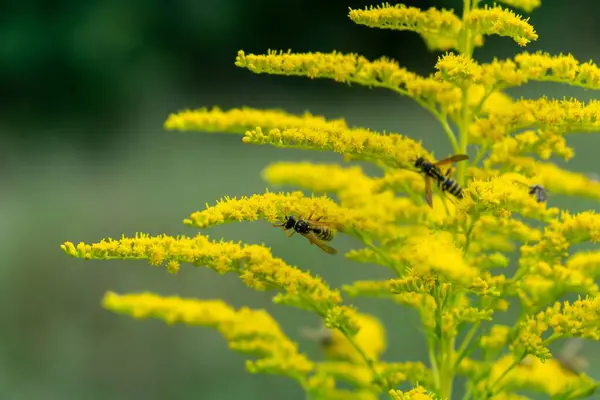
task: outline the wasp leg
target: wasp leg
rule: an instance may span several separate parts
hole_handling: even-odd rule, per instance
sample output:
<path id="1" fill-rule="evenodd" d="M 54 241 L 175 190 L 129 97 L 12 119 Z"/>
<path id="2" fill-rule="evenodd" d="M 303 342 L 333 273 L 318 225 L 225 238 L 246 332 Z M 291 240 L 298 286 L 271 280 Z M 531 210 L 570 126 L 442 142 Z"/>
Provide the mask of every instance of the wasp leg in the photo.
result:
<path id="1" fill-rule="evenodd" d="M 290 231 L 285 231 L 287 237 L 290 238 L 296 233 L 295 230 L 288 230 Z"/>

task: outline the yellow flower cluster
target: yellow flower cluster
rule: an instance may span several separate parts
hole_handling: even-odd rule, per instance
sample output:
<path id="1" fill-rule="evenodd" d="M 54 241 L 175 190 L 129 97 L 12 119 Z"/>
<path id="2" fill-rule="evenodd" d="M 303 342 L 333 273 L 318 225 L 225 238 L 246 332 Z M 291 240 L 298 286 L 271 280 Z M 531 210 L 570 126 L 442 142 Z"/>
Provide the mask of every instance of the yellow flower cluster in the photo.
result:
<path id="1" fill-rule="evenodd" d="M 225 132 L 242 134 L 248 130 L 260 126 L 267 128 L 286 127 L 306 127 L 316 129 L 339 128 L 348 128 L 344 119 L 328 120 L 321 116 L 315 116 L 306 111 L 301 117 L 279 110 L 258 110 L 247 107 L 225 111 L 217 107 L 211 109 L 203 108 L 195 110 L 187 110 L 169 115 L 164 125 L 167 130 L 193 131 L 201 129 L 207 132 Z"/>
<path id="2" fill-rule="evenodd" d="M 492 34 L 511 37 L 519 46 L 526 46 L 529 42 L 537 40 L 538 36 L 533 27 L 525 20 L 513 12 L 498 6 L 490 7 L 486 6 L 483 8 L 473 10 L 466 15 L 463 21 L 465 25 L 464 29 L 470 31 L 472 35 L 490 35 Z"/>
<path id="3" fill-rule="evenodd" d="M 338 251 L 328 245 L 340 235 L 353 236 L 354 248 L 345 254 L 347 260 L 386 267 L 390 276 L 344 283 L 341 288 L 345 296 L 382 298 L 417 311 L 426 338 L 428 366 L 418 361 L 388 362 L 381 360 L 388 343 L 381 320 L 342 300 L 342 292 L 319 277 L 274 256 L 266 246 L 212 240 L 200 233 L 193 237 L 139 234 L 90 244 L 66 242 L 61 247 L 69 256 L 85 259 L 142 259 L 175 274 L 184 263 L 210 268 L 220 274 L 235 273 L 250 289 L 275 292 L 273 302 L 313 312 L 321 319 L 321 331 L 304 330 L 305 336 L 316 341 L 326 359 L 320 362 L 309 359 L 266 312 L 245 307 L 238 310 L 218 300 L 197 300 L 151 294 L 105 295 L 105 308 L 139 318 L 158 318 L 170 323 L 209 326 L 220 331 L 234 350 L 258 357 L 247 363 L 249 371 L 284 375 L 297 381 L 310 399 L 378 399 L 383 393 L 394 399 L 451 399 L 457 395 L 456 376 L 466 377 L 463 400 L 524 400 L 521 391 L 536 391 L 558 399 L 591 397 L 599 385 L 567 362 L 563 353 L 553 359 L 550 346 L 559 339 L 576 338 L 600 340 L 600 286 L 594 281 L 600 274 L 600 251 L 583 247 L 600 241 L 600 214 L 590 210 L 576 214 L 554 207 L 553 194 L 600 200 L 600 182 L 554 164 L 553 158 L 572 159 L 576 153 L 566 140 L 574 132 L 600 132 L 600 102 L 564 98 L 514 99 L 504 90 L 534 81 L 562 83 L 593 90 L 600 90 L 600 68 L 592 62 L 581 63 L 571 55 L 522 52 L 509 59 L 480 63 L 472 55 L 487 35 L 508 36 L 521 47 L 539 37 L 528 20 L 498 5 L 488 6 L 477 0 L 464 2 L 461 16 L 452 10 L 384 4 L 348 11 L 351 21 L 367 27 L 417 32 L 432 50 L 442 50 L 432 74 L 423 77 L 384 57 L 373 61 L 356 54 L 277 52 L 250 55 L 240 50 L 234 64 L 255 73 L 331 79 L 343 83 L 383 88 L 413 99 L 438 121 L 453 150 L 439 161 L 417 141 L 403 134 L 379 132 L 307 112 L 298 116 L 279 110 L 201 108 L 170 114 L 164 125 L 167 130 L 239 134 L 243 143 L 334 152 L 348 161 L 367 161 L 380 170 L 374 177 L 359 166 L 302 162 L 273 162 L 263 170 L 263 178 L 271 186 L 293 186 L 311 193 L 268 191 L 244 197 L 226 197 L 190 215 L 183 224 L 202 230 L 230 222 L 264 221 L 300 237 L 297 245 L 334 255 Z M 504 5 L 529 12 L 540 6 L 540 0 L 500 0 Z M 521 311 L 513 320 L 499 325 L 496 316 L 517 306 Z M 578 294 L 578 300 L 560 303 L 565 294 Z"/>
<path id="4" fill-rule="evenodd" d="M 187 299 L 176 297 L 162 297 L 150 293 L 119 295 L 109 291 L 105 296 L 103 302 L 105 308 L 120 313 L 129 314 L 136 318 L 159 318 L 170 324 L 177 323 L 213 327 L 220 331 L 227 340 L 231 349 L 258 357 L 258 359 L 247 363 L 247 369 L 254 373 L 275 373 L 285 375 L 295 379 L 304 380 L 307 374 L 314 369 L 314 364 L 304 355 L 298 352 L 297 346 L 283 332 L 275 320 L 265 310 L 253 310 L 246 307 L 236 310 L 219 300 L 207 300 Z"/>
<path id="5" fill-rule="evenodd" d="M 365 10 L 350 10 L 349 17 L 353 22 L 370 27 L 399 30 L 407 30 L 415 32 L 422 36 L 431 50 L 456 48 L 458 44 L 458 36 L 461 29 L 462 22 L 452 11 L 444 10 L 439 10 L 435 8 L 424 10 L 414 7 L 408 7 L 403 4 L 397 4 L 391 7 L 388 3 L 379 6 L 371 7 Z"/>
<path id="6" fill-rule="evenodd" d="M 98 259 L 146 259 L 152 265 L 159 266 L 163 265 L 172 270 L 176 270 L 182 262 L 210 268 L 221 274 L 237 273 L 246 285 L 257 290 L 278 289 L 285 293 L 277 297 L 278 302 L 318 311 L 324 316 L 332 314 L 341 302 L 339 291 L 333 290 L 319 278 L 287 264 L 283 260 L 273 257 L 269 249 L 258 245 L 241 245 L 236 243 L 223 241 L 218 242 L 210 241 L 206 236 L 198 235 L 192 238 L 187 237 L 153 236 L 139 234 L 132 238 L 124 237 L 118 240 L 106 239 L 94 244 L 79 243 L 76 247 L 72 242 L 65 242 L 61 247 L 69 255 L 87 260 Z M 350 328 L 355 323 L 340 313 L 339 319 Z"/>

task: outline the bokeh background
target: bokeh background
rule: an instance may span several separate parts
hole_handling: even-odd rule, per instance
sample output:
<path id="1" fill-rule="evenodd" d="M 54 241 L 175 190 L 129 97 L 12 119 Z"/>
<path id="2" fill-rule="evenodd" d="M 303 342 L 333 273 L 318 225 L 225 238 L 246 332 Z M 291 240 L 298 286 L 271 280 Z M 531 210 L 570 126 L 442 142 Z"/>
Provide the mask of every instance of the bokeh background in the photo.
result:
<path id="1" fill-rule="evenodd" d="M 439 54 L 428 53 L 417 34 L 371 29 L 353 24 L 347 17 L 348 7 L 367 7 L 372 1 L 180 0 L 167 1 L 113 0 L 66 1 L 9 0 L 0 3 L 0 245 L 1 263 L 0 399 L 281 399 L 303 399 L 302 391 L 293 383 L 278 376 L 251 376 L 244 371 L 244 357 L 231 352 L 218 333 L 204 328 L 170 327 L 156 320 L 137 321 L 102 310 L 99 302 L 105 291 L 128 292 L 153 291 L 162 294 L 224 299 L 236 306 L 246 305 L 270 310 L 307 353 L 319 358 L 317 347 L 299 334 L 302 327 L 320 325 L 315 315 L 271 304 L 271 293 L 255 293 L 244 287 L 235 276 L 218 276 L 209 270 L 184 266 L 176 277 L 140 262 L 86 262 L 69 258 L 58 247 L 64 240 L 93 242 L 108 236 L 133 235 L 138 232 L 194 235 L 194 230 L 181 224 L 182 218 L 223 196 L 248 195 L 266 189 L 259 172 L 274 160 L 338 161 L 337 155 L 242 145 L 239 136 L 165 132 L 162 124 L 170 112 L 205 106 L 282 108 L 292 112 L 309 111 L 332 118 L 345 117 L 352 124 L 400 132 L 420 139 L 439 155 L 450 151 L 439 125 L 413 102 L 386 91 L 341 85 L 331 81 L 260 75 L 233 66 L 238 49 L 260 54 L 270 49 L 357 52 L 371 58 L 389 55 L 413 71 L 429 74 Z M 579 60 L 600 59 L 600 4 L 596 0 L 548 1 L 530 17 L 541 38 L 526 49 L 573 53 Z M 323 276 L 335 286 L 353 280 L 388 276 L 380 267 L 352 264 L 339 257 L 328 256 L 296 237 L 289 239 L 265 222 L 221 226 L 208 232 L 212 236 L 270 245 L 276 255 Z M 426 360 L 426 351 L 415 313 L 375 300 L 356 302 L 361 310 L 379 315 L 387 325 L 390 343 L 386 360 Z M 572 135 L 578 156 L 568 164 L 575 171 L 598 172 L 598 139 L 594 136 Z M 557 85 L 540 84 L 513 91 L 516 96 L 577 96 L 586 101 L 597 94 Z M 480 60 L 510 56 L 520 49 L 508 38 L 490 37 L 476 55 Z M 409 1 L 410 6 L 460 8 L 457 1 Z M 551 200 L 575 210 L 595 207 L 587 202 L 558 198 Z M 357 243 L 340 236 L 335 245 L 345 251 Z M 586 344 L 587 354 L 598 354 L 593 346 Z M 598 363 L 589 373 L 598 378 Z"/>

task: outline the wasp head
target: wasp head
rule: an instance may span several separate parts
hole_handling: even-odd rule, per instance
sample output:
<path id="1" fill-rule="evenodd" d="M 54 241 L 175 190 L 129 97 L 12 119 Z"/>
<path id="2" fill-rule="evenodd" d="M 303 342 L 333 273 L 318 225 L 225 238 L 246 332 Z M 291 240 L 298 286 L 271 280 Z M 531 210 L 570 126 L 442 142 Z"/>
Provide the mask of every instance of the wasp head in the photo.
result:
<path id="1" fill-rule="evenodd" d="M 289 229 L 292 229 L 295 225 L 297 221 L 294 216 L 285 216 L 285 221 L 283 226 L 285 230 Z"/>
<path id="2" fill-rule="evenodd" d="M 415 160 L 414 165 L 416 168 L 420 168 L 424 165 L 425 161 L 423 157 L 419 157 Z"/>

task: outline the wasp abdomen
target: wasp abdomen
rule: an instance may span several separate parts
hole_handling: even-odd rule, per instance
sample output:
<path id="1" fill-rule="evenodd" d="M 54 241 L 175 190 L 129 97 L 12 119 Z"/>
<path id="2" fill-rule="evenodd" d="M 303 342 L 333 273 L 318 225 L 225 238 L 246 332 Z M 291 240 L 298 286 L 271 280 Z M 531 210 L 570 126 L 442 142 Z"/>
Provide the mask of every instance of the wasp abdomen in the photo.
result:
<path id="1" fill-rule="evenodd" d="M 312 230 L 317 237 L 322 240 L 326 241 L 330 241 L 332 240 L 334 236 L 334 232 L 328 228 L 322 227 L 315 228 L 317 227 L 313 228 L 312 229 Z"/>

